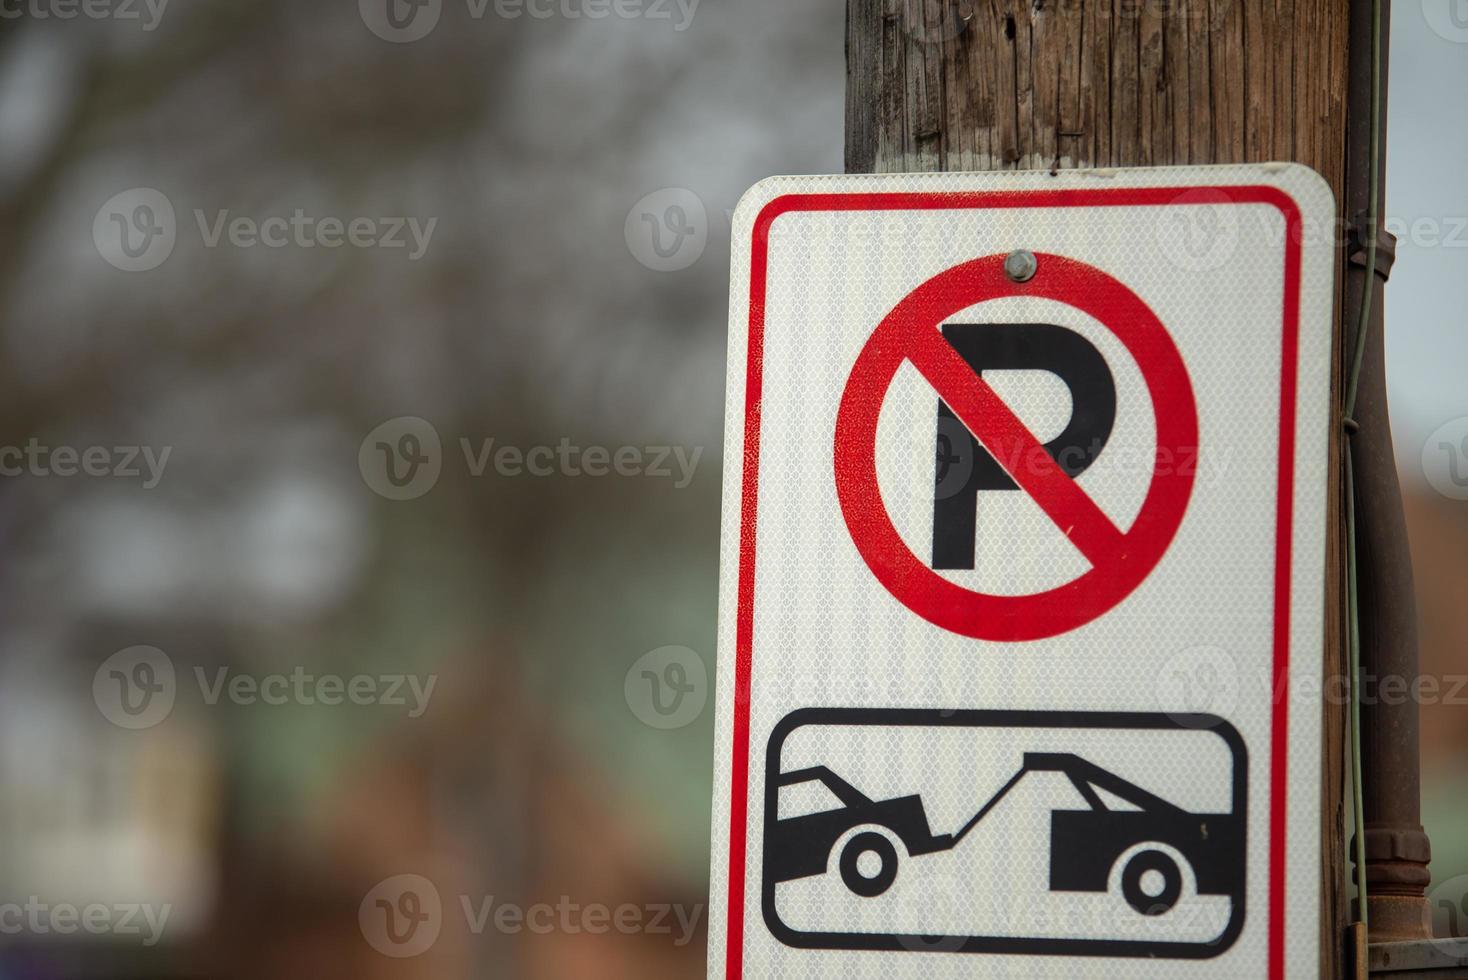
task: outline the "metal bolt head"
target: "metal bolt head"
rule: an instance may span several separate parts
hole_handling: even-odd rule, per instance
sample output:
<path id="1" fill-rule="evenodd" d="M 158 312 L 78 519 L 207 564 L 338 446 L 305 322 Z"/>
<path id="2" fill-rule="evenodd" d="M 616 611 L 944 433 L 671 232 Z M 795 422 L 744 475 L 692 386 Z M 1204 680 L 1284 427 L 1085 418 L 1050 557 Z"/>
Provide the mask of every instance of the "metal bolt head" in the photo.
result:
<path id="1" fill-rule="evenodd" d="M 1035 274 L 1037 270 L 1037 260 L 1034 254 L 1027 250 L 1021 249 L 1011 252 L 1006 258 L 1004 264 L 1004 270 L 1006 274 L 1012 281 L 1020 283 L 1029 281 Z"/>

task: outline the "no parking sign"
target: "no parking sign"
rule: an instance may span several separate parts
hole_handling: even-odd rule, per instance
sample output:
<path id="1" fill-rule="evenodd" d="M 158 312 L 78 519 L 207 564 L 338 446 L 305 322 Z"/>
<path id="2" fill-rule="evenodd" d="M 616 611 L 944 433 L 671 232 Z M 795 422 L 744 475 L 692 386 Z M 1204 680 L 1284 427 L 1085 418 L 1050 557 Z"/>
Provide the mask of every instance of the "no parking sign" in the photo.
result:
<path id="1" fill-rule="evenodd" d="M 1295 165 L 1125 171 L 768 179 L 748 193 L 734 217 L 709 977 L 1280 977 L 1317 971 L 1320 725 L 1333 246 L 1304 232 L 1332 225 L 1335 205 L 1321 178 Z"/>
<path id="2" fill-rule="evenodd" d="M 978 639 L 1034 639 L 1071 629 L 1106 611 L 1140 583 L 1161 558 L 1181 522 L 1195 474 L 1189 467 L 1156 467 L 1142 511 L 1124 534 L 1066 470 L 1090 466 L 1100 455 L 1114 422 L 1115 388 L 1105 361 L 1081 335 L 1051 324 L 945 323 L 961 311 L 1003 296 L 1044 298 L 1076 307 L 1117 335 L 1141 369 L 1157 422 L 1158 459 L 1197 456 L 1197 416 L 1187 371 L 1167 331 L 1134 292 L 1096 268 L 1062 256 L 1021 252 L 1029 273 L 1021 282 L 1005 272 L 1006 255 L 994 254 L 954 266 L 920 285 L 885 318 L 864 346 L 845 387 L 835 433 L 836 487 L 852 537 L 871 569 L 899 601 L 937 625 Z M 1008 485 L 1027 493 L 1092 566 L 1083 576 L 1054 589 L 1030 595 L 996 596 L 967 591 L 934 570 L 954 566 L 941 555 L 974 550 L 968 520 L 954 520 L 948 501 L 972 509 L 975 495 L 935 497 L 933 566 L 907 549 L 885 512 L 876 475 L 876 432 L 882 401 L 897 370 L 909 361 L 939 394 L 943 405 L 972 433 L 967 454 L 1001 470 Z M 1108 406 L 1099 423 L 1083 429 L 1060 447 L 1043 445 L 983 378 L 984 370 L 1008 365 L 1049 370 L 1067 383 L 1073 397 L 1094 391 Z M 965 338 L 980 340 L 977 364 L 963 358 L 959 348 Z M 1097 412 L 1088 403 L 1072 419 Z"/>

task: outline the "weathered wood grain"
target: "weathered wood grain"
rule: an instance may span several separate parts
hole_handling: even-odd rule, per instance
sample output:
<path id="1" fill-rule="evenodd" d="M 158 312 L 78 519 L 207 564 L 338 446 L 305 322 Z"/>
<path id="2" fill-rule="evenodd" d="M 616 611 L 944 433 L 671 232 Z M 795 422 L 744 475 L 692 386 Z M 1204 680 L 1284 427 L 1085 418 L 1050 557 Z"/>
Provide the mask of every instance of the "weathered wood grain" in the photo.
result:
<path id="1" fill-rule="evenodd" d="M 1317 169 L 1339 190 L 1343 169 L 1346 22 L 1344 0 L 848 0 L 847 166 L 852 172 L 1075 167 L 1297 160 Z"/>

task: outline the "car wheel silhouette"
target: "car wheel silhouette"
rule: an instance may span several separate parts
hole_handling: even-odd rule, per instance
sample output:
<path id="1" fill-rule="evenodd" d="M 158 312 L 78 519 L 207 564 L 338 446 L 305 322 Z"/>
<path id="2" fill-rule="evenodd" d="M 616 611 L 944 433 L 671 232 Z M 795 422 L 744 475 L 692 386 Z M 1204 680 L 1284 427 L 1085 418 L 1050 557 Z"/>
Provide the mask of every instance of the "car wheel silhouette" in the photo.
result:
<path id="1" fill-rule="evenodd" d="M 897 849 L 886 834 L 875 831 L 864 831 L 852 837 L 840 851 L 839 868 L 842 879 L 849 890 L 859 896 L 869 898 L 879 896 L 888 890 L 896 880 L 899 861 Z"/>
<path id="2" fill-rule="evenodd" d="M 1145 847 L 1123 858 L 1125 862 L 1120 875 L 1120 887 L 1123 899 L 1136 911 L 1147 916 L 1163 915 L 1175 907 L 1183 893 L 1185 881 L 1183 871 L 1175 857 L 1163 850 L 1151 847 Z"/>

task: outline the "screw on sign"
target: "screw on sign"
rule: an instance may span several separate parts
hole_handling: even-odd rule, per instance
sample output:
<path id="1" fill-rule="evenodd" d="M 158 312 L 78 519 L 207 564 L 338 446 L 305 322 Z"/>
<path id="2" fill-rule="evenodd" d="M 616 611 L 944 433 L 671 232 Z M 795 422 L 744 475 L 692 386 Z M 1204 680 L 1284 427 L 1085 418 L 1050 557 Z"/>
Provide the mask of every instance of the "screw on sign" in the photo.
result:
<path id="1" fill-rule="evenodd" d="M 1156 413 L 1158 458 L 1197 454 L 1198 416 L 1187 370 L 1173 340 L 1151 309 L 1126 286 L 1090 265 L 1058 255 L 1042 254 L 1016 261 L 1015 253 L 990 255 L 953 267 L 924 282 L 897 304 L 869 338 L 848 378 L 837 418 L 834 455 L 837 491 L 844 518 L 860 553 L 877 578 L 906 606 L 936 625 L 972 637 L 991 640 L 1034 640 L 1073 630 L 1108 611 L 1128 596 L 1160 561 L 1182 521 L 1192 489 L 1193 469 L 1155 467 L 1140 515 L 1122 531 L 1074 479 L 1100 452 L 1115 416 L 1115 391 L 1103 358 L 1087 340 L 1064 328 L 1047 324 L 947 325 L 947 318 L 986 301 L 1013 296 L 1039 297 L 1075 307 L 1110 329 L 1139 364 Z M 902 540 L 881 500 L 876 473 L 877 418 L 896 371 L 910 361 L 940 395 L 943 411 L 957 417 L 987 453 L 968 483 L 972 490 L 1017 488 L 1029 496 L 1091 563 L 1090 571 L 1061 586 L 1039 593 L 1003 597 L 965 589 L 936 573 L 937 568 L 972 567 L 972 494 L 935 500 L 933 562 L 924 562 Z M 1043 445 L 982 377 L 982 367 L 1043 366 L 1062 376 L 1078 404 L 1067 431 Z"/>

